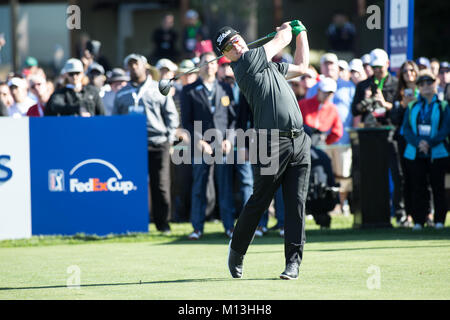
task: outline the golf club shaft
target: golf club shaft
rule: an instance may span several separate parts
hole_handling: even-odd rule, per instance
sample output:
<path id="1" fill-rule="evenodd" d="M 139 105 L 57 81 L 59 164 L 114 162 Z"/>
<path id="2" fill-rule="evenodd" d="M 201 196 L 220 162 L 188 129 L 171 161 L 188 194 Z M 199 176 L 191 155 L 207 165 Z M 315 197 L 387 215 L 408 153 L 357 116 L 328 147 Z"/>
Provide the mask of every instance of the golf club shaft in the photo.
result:
<path id="1" fill-rule="evenodd" d="M 221 59 L 224 56 L 222 55 L 216 58 L 206 62 L 187 71 L 178 75 L 177 75 L 170 80 L 170 81 L 174 81 L 178 79 L 183 75 L 193 72 L 197 70 L 214 61 Z M 267 39 L 274 37 L 276 34 L 276 32 L 273 32 L 267 35 L 248 44 L 248 46 L 251 46 L 260 42 Z"/>

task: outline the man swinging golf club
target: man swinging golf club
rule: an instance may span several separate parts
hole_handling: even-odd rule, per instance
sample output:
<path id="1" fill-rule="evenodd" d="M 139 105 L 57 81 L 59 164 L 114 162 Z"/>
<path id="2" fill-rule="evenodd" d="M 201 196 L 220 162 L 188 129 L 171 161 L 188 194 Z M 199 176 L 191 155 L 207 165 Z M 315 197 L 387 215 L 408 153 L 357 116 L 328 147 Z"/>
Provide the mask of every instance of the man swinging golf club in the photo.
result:
<path id="1" fill-rule="evenodd" d="M 277 173 L 270 175 L 263 175 L 263 165 L 259 162 L 253 166 L 254 176 L 253 194 L 248 201 L 238 219 L 229 245 L 228 262 L 229 270 L 233 278 L 241 278 L 243 273 L 243 260 L 262 214 L 268 207 L 277 189 L 282 186 L 285 209 L 285 261 L 286 267 L 279 277 L 283 279 L 297 279 L 305 241 L 305 203 L 307 196 L 310 168 L 310 153 L 311 139 L 303 132 L 303 119 L 295 96 L 287 80 L 306 74 L 309 63 L 309 48 L 305 26 L 296 20 L 291 22 L 286 22 L 276 29 L 276 34 L 274 38 L 261 47 L 250 50 L 238 32 L 230 27 L 224 27 L 219 30 L 214 38 L 215 48 L 229 59 L 240 89 L 249 103 L 254 117 L 254 124 L 258 136 L 264 134 L 264 128 L 268 133 L 272 129 L 278 130 L 279 136 L 278 142 L 268 139 L 268 150 L 272 150 L 269 144 L 278 143 L 278 152 L 275 156 L 279 157 Z M 271 62 L 272 58 L 291 42 L 294 34 L 296 48 L 293 64 Z"/>

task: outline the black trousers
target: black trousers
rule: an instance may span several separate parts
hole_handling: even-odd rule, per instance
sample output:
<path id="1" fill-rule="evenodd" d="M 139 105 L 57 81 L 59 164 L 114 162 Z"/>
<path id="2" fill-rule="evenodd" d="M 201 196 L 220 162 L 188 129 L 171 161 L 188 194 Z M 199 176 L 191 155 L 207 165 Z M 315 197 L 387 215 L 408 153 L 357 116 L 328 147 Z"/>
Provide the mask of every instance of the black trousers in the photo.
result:
<path id="1" fill-rule="evenodd" d="M 389 167 L 391 174 L 394 186 L 393 193 L 393 205 L 395 216 L 398 221 L 406 217 L 405 203 L 404 196 L 404 173 L 402 169 L 401 162 L 401 158 L 399 146 L 397 141 L 392 139 L 393 140 L 388 141 L 389 155 Z"/>
<path id="2" fill-rule="evenodd" d="M 168 221 L 169 221 L 170 205 L 170 155 L 169 150 L 170 146 L 168 142 L 160 145 L 149 145 L 148 150 L 148 170 L 150 178 L 151 200 L 152 205 L 151 210 L 152 217 L 157 229 L 163 231 L 170 229 Z"/>
<path id="3" fill-rule="evenodd" d="M 312 140 L 304 132 L 300 136 L 292 139 L 283 137 L 279 137 L 279 166 L 277 172 L 272 175 L 260 174 L 264 166 L 259 163 L 253 165 L 254 178 L 253 193 L 242 211 L 236 224 L 231 242 L 231 248 L 237 252 L 244 255 L 247 251 L 262 215 L 269 205 L 280 185 L 282 186 L 283 199 L 285 207 L 284 238 L 284 246 L 286 263 L 295 262 L 301 264 L 305 239 L 305 205 L 307 197 L 311 164 L 310 149 Z"/>
<path id="4" fill-rule="evenodd" d="M 413 206 L 412 215 L 414 223 L 418 223 L 423 225 L 426 221 L 429 210 L 429 196 L 426 195 L 429 193 L 428 186 L 431 185 L 434 206 L 435 210 L 434 221 L 436 223 L 440 222 L 444 224 L 447 212 L 447 205 L 445 189 L 445 176 L 446 168 L 448 165 L 449 157 L 445 158 L 432 160 L 424 158 L 417 158 L 412 161 L 407 159 L 408 171 L 412 185 Z"/>

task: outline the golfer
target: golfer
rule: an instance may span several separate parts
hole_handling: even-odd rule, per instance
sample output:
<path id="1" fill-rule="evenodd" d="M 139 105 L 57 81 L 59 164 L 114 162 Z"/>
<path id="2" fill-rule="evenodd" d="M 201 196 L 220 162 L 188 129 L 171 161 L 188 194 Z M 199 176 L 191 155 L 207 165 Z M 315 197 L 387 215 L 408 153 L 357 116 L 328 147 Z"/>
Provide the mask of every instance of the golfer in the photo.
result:
<path id="1" fill-rule="evenodd" d="M 230 27 L 222 27 L 214 38 L 215 48 L 229 59 L 240 89 L 249 103 L 254 117 L 254 125 L 258 135 L 263 134 L 260 129 L 279 129 L 279 141 L 268 140 L 268 151 L 271 143 L 279 143 L 279 164 L 277 172 L 272 175 L 263 175 L 263 165 L 259 162 L 253 165 L 254 177 L 253 193 L 244 208 L 237 221 L 229 247 L 228 264 L 229 270 L 233 278 L 242 278 L 243 260 L 262 214 L 268 207 L 277 189 L 282 186 L 283 198 L 285 205 L 285 261 L 286 267 L 279 277 L 283 279 L 297 279 L 305 241 L 305 205 L 308 187 L 310 168 L 310 153 L 311 139 L 303 132 L 303 119 L 295 96 L 287 80 L 306 74 L 309 64 L 309 48 L 305 26 L 301 24 L 293 28 L 288 21 L 278 27 L 274 38 L 261 47 L 250 50 L 238 32 Z M 291 42 L 294 33 L 296 48 L 293 64 L 271 62 L 272 58 Z"/>

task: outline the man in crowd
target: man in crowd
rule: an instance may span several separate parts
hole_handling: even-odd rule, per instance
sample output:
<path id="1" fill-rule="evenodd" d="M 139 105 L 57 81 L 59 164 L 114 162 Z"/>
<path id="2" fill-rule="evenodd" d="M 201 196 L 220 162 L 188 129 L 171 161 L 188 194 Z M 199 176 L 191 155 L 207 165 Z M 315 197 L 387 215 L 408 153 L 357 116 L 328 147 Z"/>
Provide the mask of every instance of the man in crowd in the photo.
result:
<path id="1" fill-rule="evenodd" d="M 152 55 L 151 63 L 154 63 L 160 59 L 165 58 L 176 61 L 178 56 L 178 52 L 176 48 L 176 44 L 178 39 L 178 34 L 174 27 L 174 18 L 173 14 L 167 14 L 162 18 L 161 26 L 154 31 L 152 37 L 152 41 L 155 49 Z"/>
<path id="2" fill-rule="evenodd" d="M 166 234 L 170 233 L 169 219 L 170 207 L 170 145 L 176 140 L 175 131 L 179 124 L 179 117 L 174 104 L 172 97 L 168 96 L 164 96 L 159 92 L 158 85 L 147 72 L 147 61 L 145 57 L 134 53 L 127 56 L 124 61 L 124 67 L 128 69 L 131 81 L 117 93 L 114 102 L 113 114 L 140 114 L 146 117 L 148 141 L 148 168 L 150 179 L 150 185 L 152 205 L 151 210 L 156 229 Z"/>
<path id="3" fill-rule="evenodd" d="M 36 74 L 31 76 L 29 81 L 30 85 L 30 90 L 32 94 L 36 97 L 37 103 L 28 109 L 27 116 L 38 117 L 43 117 L 44 113 L 45 107 L 50 97 L 53 92 L 50 92 L 51 88 L 48 87 L 47 83 L 46 78 L 38 74 Z"/>
<path id="4" fill-rule="evenodd" d="M 390 63 L 387 53 L 381 49 L 375 49 L 370 52 L 371 58 L 371 65 L 374 71 L 374 75 L 358 84 L 352 106 L 352 111 L 355 116 L 361 115 L 361 121 L 368 125 L 386 125 L 391 124 L 389 115 L 393 105 L 398 84 L 397 78 L 392 76 L 388 71 Z M 403 198 L 402 181 L 403 177 L 400 165 L 400 156 L 398 150 L 397 141 L 393 139 L 395 130 L 391 130 L 388 138 L 389 152 L 389 167 L 394 186 L 393 197 L 393 209 L 398 223 L 403 224 L 406 220 L 406 215 Z"/>
<path id="5" fill-rule="evenodd" d="M 7 114 L 4 116 L 9 116 L 9 109 L 14 103 L 14 101 L 11 95 L 9 87 L 7 82 L 0 82 L 0 100 L 3 104 L 4 108 L 4 113 L 6 109 Z"/>
<path id="6" fill-rule="evenodd" d="M 181 96 L 181 111 L 183 127 L 190 132 L 193 158 L 193 182 L 191 206 L 191 220 L 194 231 L 189 235 L 189 239 L 196 240 L 202 236 L 204 227 L 206 204 L 206 187 L 211 164 L 206 163 L 203 153 L 211 156 L 219 154 L 225 157 L 232 152 L 234 138 L 226 135 L 226 130 L 234 128 L 235 116 L 233 94 L 229 84 L 217 80 L 216 75 L 218 67 L 218 61 L 212 61 L 199 70 L 199 77 L 197 81 L 183 88 Z M 235 210 L 233 204 L 232 164 L 220 163 L 215 163 L 214 169 L 218 190 L 218 198 L 220 214 L 226 235 L 231 238 L 233 231 Z M 216 129 L 223 137 L 222 141 L 212 141 L 204 137 L 204 133 L 210 129 Z M 200 64 L 216 59 L 214 52 L 203 53 L 200 59 Z M 193 122 L 199 122 L 201 127 L 197 125 Z"/>
<path id="7" fill-rule="evenodd" d="M 304 99 L 299 102 L 299 106 L 303 116 L 304 124 L 308 126 L 313 131 L 311 135 L 313 146 L 336 143 L 343 135 L 343 127 L 336 107 L 332 102 L 334 94 L 337 88 L 336 81 L 330 78 L 323 78 L 319 83 L 319 87 L 317 95 L 309 99 Z"/>
<path id="8" fill-rule="evenodd" d="M 77 59 L 71 58 L 66 62 L 62 71 L 67 80 L 66 86 L 55 91 L 50 98 L 45 109 L 44 113 L 46 116 L 77 115 L 87 117 L 99 115 L 105 115 L 104 107 L 98 91 L 94 86 L 83 86 L 84 69 L 81 61 Z"/>
<path id="9" fill-rule="evenodd" d="M 354 84 L 355 86 L 360 82 L 367 79 L 367 76 L 365 71 L 364 68 L 362 60 L 358 59 L 352 59 L 349 64 L 350 74 L 350 79 Z"/>
<path id="10" fill-rule="evenodd" d="M 107 79 L 106 81 L 109 86 L 109 90 L 106 90 L 102 99 L 105 109 L 105 115 L 112 115 L 114 104 L 114 100 L 117 92 L 125 86 L 130 79 L 130 78 L 122 68 L 115 68 L 107 72 Z"/>
<path id="11" fill-rule="evenodd" d="M 12 106 L 9 109 L 9 114 L 11 117 L 18 118 L 25 116 L 31 106 L 35 104 L 35 101 L 28 96 L 28 84 L 26 80 L 22 78 L 17 77 L 13 77 L 8 83 L 14 102 Z"/>

